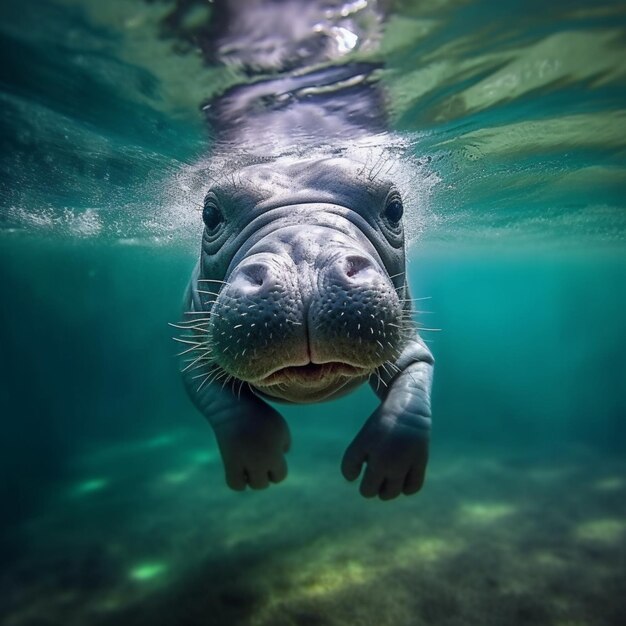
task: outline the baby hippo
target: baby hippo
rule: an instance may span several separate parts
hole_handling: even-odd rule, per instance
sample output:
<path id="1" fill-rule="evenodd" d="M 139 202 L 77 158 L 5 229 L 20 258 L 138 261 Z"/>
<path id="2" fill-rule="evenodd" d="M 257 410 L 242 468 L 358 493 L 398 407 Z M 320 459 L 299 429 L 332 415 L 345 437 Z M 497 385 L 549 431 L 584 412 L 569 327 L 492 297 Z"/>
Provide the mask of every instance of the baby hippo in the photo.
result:
<path id="1" fill-rule="evenodd" d="M 205 195 L 203 213 L 204 229 L 200 259 L 194 271 L 186 295 L 187 319 L 183 322 L 186 362 L 182 370 L 189 394 L 214 429 L 224 466 L 227 485 L 236 490 L 261 489 L 283 480 L 288 475 L 285 457 L 290 445 L 289 429 L 283 417 L 267 402 L 312 403 L 340 397 L 367 381 L 382 401 L 345 451 L 341 467 L 345 479 L 356 481 L 365 466 L 360 488 L 362 496 L 389 499 L 416 492 L 422 487 L 427 461 L 431 419 L 430 396 L 434 358 L 416 332 L 406 283 L 402 199 L 392 180 L 364 175 L 361 167 L 343 156 L 288 159 L 244 165 L 236 174 L 215 182 Z"/>

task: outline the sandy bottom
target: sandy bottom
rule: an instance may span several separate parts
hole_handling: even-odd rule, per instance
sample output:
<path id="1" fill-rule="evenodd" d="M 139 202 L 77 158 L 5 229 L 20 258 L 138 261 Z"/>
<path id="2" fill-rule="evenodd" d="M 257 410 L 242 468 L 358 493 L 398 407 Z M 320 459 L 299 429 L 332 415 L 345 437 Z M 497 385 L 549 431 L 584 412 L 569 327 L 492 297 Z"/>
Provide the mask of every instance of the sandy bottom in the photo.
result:
<path id="1" fill-rule="evenodd" d="M 292 454 L 288 481 L 263 492 L 232 493 L 223 486 L 219 459 L 208 434 L 182 430 L 88 452 L 73 460 L 74 481 L 55 486 L 41 514 L 22 525 L 18 557 L 1 575 L 0 613 L 4 626 L 143 625 L 376 626 L 428 625 L 443 626 L 539 624 L 569 626 L 626 624 L 626 461 L 585 449 L 558 450 L 546 455 L 530 451 L 435 448 L 426 487 L 420 495 L 391 502 L 366 501 L 339 475 L 338 461 L 345 442 L 321 435 Z"/>

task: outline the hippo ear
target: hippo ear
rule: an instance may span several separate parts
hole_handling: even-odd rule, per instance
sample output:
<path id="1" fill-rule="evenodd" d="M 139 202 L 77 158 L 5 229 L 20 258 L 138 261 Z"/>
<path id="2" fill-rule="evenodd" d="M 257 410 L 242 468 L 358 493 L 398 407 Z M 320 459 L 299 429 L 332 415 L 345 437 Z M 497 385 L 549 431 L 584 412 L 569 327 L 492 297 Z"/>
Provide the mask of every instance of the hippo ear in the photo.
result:
<path id="1" fill-rule="evenodd" d="M 205 197 L 203 209 L 203 220 L 207 230 L 214 231 L 221 225 L 224 220 L 223 214 L 219 207 L 216 199 L 213 194 L 210 193 Z"/>
<path id="2" fill-rule="evenodd" d="M 402 200 L 399 193 L 396 191 L 392 191 L 387 197 L 383 214 L 386 219 L 391 225 L 396 226 L 400 223 L 403 216 L 404 210 Z"/>

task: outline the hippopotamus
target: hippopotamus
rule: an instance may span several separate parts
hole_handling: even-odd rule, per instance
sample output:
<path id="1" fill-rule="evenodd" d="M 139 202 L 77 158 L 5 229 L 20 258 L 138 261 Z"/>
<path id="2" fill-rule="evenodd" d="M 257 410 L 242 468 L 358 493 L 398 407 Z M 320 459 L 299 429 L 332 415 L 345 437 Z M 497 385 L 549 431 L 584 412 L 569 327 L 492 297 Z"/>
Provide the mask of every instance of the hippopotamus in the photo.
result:
<path id="1" fill-rule="evenodd" d="M 206 172 L 201 207 L 204 226 L 200 255 L 185 296 L 185 320 L 181 323 L 184 361 L 183 376 L 190 397 L 213 428 L 224 465 L 226 484 L 234 490 L 261 489 L 286 478 L 290 432 L 276 405 L 280 403 L 315 403 L 337 398 L 369 382 L 381 402 L 347 448 L 340 467 L 344 477 L 353 482 L 363 473 L 360 494 L 385 500 L 418 492 L 424 481 L 431 423 L 430 396 L 434 358 L 417 331 L 406 275 L 404 216 L 405 200 L 389 166 L 390 156 L 380 146 L 389 140 L 383 91 L 375 79 L 377 64 L 353 61 L 348 53 L 363 40 L 372 45 L 384 16 L 374 2 L 311 2 L 307 0 L 215 1 L 209 40 L 202 47 L 209 62 L 232 64 L 249 78 L 202 105 L 215 141 L 201 169 Z"/>

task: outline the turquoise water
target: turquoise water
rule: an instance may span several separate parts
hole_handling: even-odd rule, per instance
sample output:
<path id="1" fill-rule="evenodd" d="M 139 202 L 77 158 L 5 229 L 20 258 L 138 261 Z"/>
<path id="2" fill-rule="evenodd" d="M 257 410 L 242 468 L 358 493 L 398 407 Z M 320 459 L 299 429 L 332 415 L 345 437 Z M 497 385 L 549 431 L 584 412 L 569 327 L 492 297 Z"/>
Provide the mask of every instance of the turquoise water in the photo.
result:
<path id="1" fill-rule="evenodd" d="M 197 255 L 201 219 L 183 200 L 180 172 L 193 165 L 209 142 L 196 107 L 201 100 L 244 78 L 235 72 L 203 67 L 192 47 L 162 27 L 169 3 L 28 0 L 0 8 L 0 473 L 0 623 L 11 626 L 104 624 L 231 625 L 609 625 L 626 623 L 622 591 L 626 586 L 626 372 L 625 119 L 624 47 L 626 13 L 620 3 L 402 2 L 395 7 L 378 50 L 359 53 L 387 63 L 380 79 L 388 90 L 394 128 L 412 140 L 414 156 L 427 163 L 418 232 L 411 243 L 409 273 L 415 297 L 423 297 L 425 336 L 437 359 L 432 450 L 426 485 L 418 495 L 386 503 L 363 500 L 338 472 L 342 453 L 376 402 L 367 389 L 330 404 L 285 409 L 293 437 L 287 481 L 262 492 L 233 493 L 226 488 L 212 432 L 184 395 L 167 322 L 178 319 L 183 290 Z M 189 30 L 204 16 L 200 13 L 188 17 Z"/>

